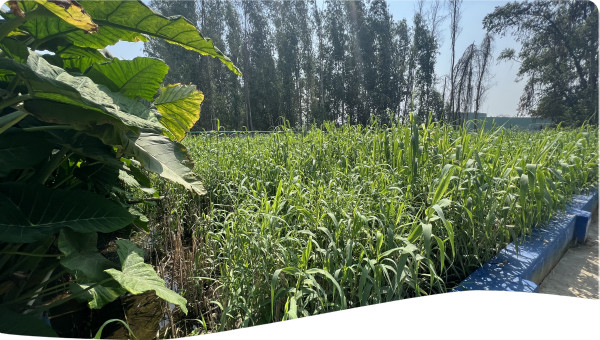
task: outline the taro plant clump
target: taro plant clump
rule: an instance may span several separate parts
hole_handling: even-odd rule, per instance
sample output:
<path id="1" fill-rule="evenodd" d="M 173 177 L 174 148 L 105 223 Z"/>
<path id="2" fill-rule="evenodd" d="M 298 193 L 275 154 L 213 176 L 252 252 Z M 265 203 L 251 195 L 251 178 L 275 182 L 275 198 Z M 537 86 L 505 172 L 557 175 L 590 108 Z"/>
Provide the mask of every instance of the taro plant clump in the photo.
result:
<path id="1" fill-rule="evenodd" d="M 186 149 L 180 142 L 199 117 L 203 94 L 192 85 L 161 85 L 169 67 L 160 60 L 149 58 L 122 60 L 112 58 L 103 48 L 121 41 L 138 41 L 159 38 L 205 55 L 218 58 L 235 73 L 240 74 L 232 62 L 199 33 L 193 25 L 181 17 L 165 17 L 153 11 L 140 1 L 37 1 L 8 1 L 9 11 L 2 10 L 0 24 L 0 249 L 0 332 L 30 335 L 57 335 L 42 319 L 54 307 L 73 299 L 87 301 L 89 308 L 98 309 L 126 293 L 139 294 L 149 290 L 187 313 L 186 299 L 166 287 L 151 265 L 144 263 L 144 252 L 126 238 L 115 240 L 116 232 L 129 228 L 147 229 L 148 220 L 137 207 L 137 203 L 159 196 L 146 174 L 153 173 L 196 194 L 206 192 L 198 178 L 191 170 L 193 166 Z M 107 258 L 98 243 L 107 237 L 117 252 L 113 259 Z"/>
<path id="2" fill-rule="evenodd" d="M 204 314 L 202 326 L 220 330 L 265 323 L 405 298 L 447 292 L 508 243 L 520 239 L 530 233 L 535 224 L 539 227 L 565 205 L 572 195 L 598 186 L 598 128 L 586 125 L 578 129 L 555 128 L 537 132 L 507 130 L 503 128 L 471 130 L 434 123 L 417 125 L 413 120 L 407 125 L 334 126 L 330 123 L 301 134 L 285 129 L 270 135 L 251 136 L 243 133 L 231 136 L 212 134 L 185 137 L 183 141 L 197 163 L 196 170 L 203 179 L 210 207 L 194 221 L 194 227 L 203 229 L 203 247 L 196 252 L 197 266 L 192 279 L 197 282 L 197 290 L 210 294 L 212 310 Z M 186 203 L 176 204 L 169 210 L 184 209 Z"/>

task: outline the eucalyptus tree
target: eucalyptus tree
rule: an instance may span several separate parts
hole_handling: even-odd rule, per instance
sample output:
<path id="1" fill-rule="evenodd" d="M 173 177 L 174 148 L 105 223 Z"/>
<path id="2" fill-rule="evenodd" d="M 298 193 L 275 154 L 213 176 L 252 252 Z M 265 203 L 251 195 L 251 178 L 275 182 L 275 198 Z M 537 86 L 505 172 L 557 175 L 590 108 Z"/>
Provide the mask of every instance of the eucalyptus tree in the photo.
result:
<path id="1" fill-rule="evenodd" d="M 311 97 L 307 87 L 313 84 L 312 40 L 308 15 L 308 5 L 303 1 L 276 1 L 271 4 L 271 17 L 275 28 L 274 43 L 277 56 L 277 67 L 278 85 L 280 92 L 280 113 L 293 127 L 301 127 L 304 123 L 305 113 L 310 106 L 309 101 Z"/>
<path id="2" fill-rule="evenodd" d="M 431 30 L 428 28 L 427 23 L 420 13 L 416 13 L 413 20 L 414 24 L 412 53 L 415 59 L 414 88 L 417 107 L 417 116 L 419 120 L 424 121 L 427 117 L 431 109 L 434 77 L 437 47 L 435 37 L 431 34 Z"/>
<path id="3" fill-rule="evenodd" d="M 492 43 L 493 37 L 487 33 L 479 46 L 474 43 L 468 45 L 461 57 L 457 62 L 453 71 L 455 78 L 455 89 L 454 96 L 456 112 L 462 114 L 457 114 L 454 122 L 459 124 L 466 119 L 466 115 L 472 111 L 475 115 L 476 120 L 487 89 L 487 85 L 489 69 L 489 64 L 492 58 Z"/>
<path id="4" fill-rule="evenodd" d="M 277 1 L 272 4 L 271 14 L 275 29 L 274 36 L 274 43 L 277 56 L 276 66 L 277 68 L 277 83 L 281 95 L 281 99 L 279 103 L 279 112 L 289 123 L 293 127 L 301 124 L 299 92 L 300 64 L 299 58 L 300 54 L 300 42 L 297 34 L 295 30 L 299 27 L 297 18 L 294 8 L 294 2 L 290 1 Z"/>
<path id="5" fill-rule="evenodd" d="M 149 56 L 165 60 L 171 65 L 166 79 L 172 82 L 188 83 L 192 82 L 197 84 L 208 97 L 202 105 L 202 114 L 194 129 L 216 129 L 218 122 L 223 126 L 230 128 L 241 128 L 240 93 L 239 77 L 223 69 L 216 60 L 198 57 L 198 55 L 179 46 L 175 46 L 159 40 L 152 40 L 144 43 L 144 53 Z M 235 20 L 226 20 L 227 8 L 232 7 L 231 3 L 220 0 L 175 1 L 152 0 L 149 6 L 170 16 L 177 15 L 183 16 L 204 32 L 207 37 L 219 46 L 225 46 L 225 50 L 234 50 L 236 61 L 239 55 L 239 40 L 227 41 L 224 32 L 230 36 L 239 35 L 239 19 L 231 15 L 229 19 L 235 18 Z"/>
<path id="6" fill-rule="evenodd" d="M 349 115 L 348 121 L 353 124 L 367 124 L 370 117 L 370 110 L 374 101 L 373 95 L 368 95 L 374 90 L 376 82 L 375 66 L 373 50 L 373 34 L 368 25 L 368 9 L 364 1 L 346 1 L 345 11 L 347 19 L 348 43 L 345 59 L 345 79 L 347 84 L 345 86 L 345 102 L 348 107 Z"/>
<path id="7" fill-rule="evenodd" d="M 343 2 L 332 0 L 325 1 L 324 17 L 325 15 L 324 29 L 326 41 L 325 50 L 325 69 L 323 82 L 325 91 L 325 111 L 326 119 L 342 123 L 346 122 L 346 104 L 344 99 L 346 82 L 344 76 L 345 65 L 344 63 L 346 55 L 348 41 L 347 32 L 345 28 L 346 21 Z"/>
<path id="8" fill-rule="evenodd" d="M 244 126 L 248 126 L 245 116 L 243 91 L 239 77 L 233 73 L 229 73 L 227 79 L 223 85 L 227 92 L 228 96 L 228 119 L 224 121 L 226 128 L 240 129 Z M 233 62 L 237 65 L 242 65 L 242 34 L 240 14 L 235 4 L 230 0 L 226 0 L 225 5 L 225 12 L 226 34 L 225 39 L 227 48 L 227 52 Z"/>
<path id="9" fill-rule="evenodd" d="M 244 89 L 246 93 L 246 109 L 248 114 L 249 128 L 263 130 L 269 129 L 282 123 L 277 114 L 279 107 L 279 93 L 277 85 L 276 71 L 271 32 L 271 28 L 265 3 L 258 1 L 242 1 L 242 7 L 244 19 L 244 40 L 242 44 L 244 51 L 243 55 Z"/>
<path id="10" fill-rule="evenodd" d="M 395 119 L 403 119 L 409 116 L 405 111 L 406 105 L 409 100 L 411 94 L 408 84 L 408 80 L 409 76 L 408 71 L 411 41 L 410 36 L 410 30 L 406 19 L 402 19 L 401 21 L 395 23 L 393 37 L 394 41 L 393 64 L 393 72 L 395 79 L 395 106 L 392 108 L 396 115 Z"/>
<path id="11" fill-rule="evenodd" d="M 297 20 L 297 25 L 296 30 L 299 35 L 300 48 L 299 63 L 300 76 L 298 80 L 298 87 L 300 90 L 299 96 L 300 108 L 300 114 L 299 118 L 303 125 L 309 121 L 310 113 L 313 107 L 315 79 L 315 65 L 313 39 L 314 22 L 310 15 L 310 4 L 305 1 L 294 1 L 294 8 Z"/>
<path id="12" fill-rule="evenodd" d="M 373 53 L 375 57 L 375 70 L 376 84 L 372 95 L 374 99 L 373 112 L 379 121 L 385 122 L 389 120 L 387 110 L 391 109 L 396 100 L 395 89 L 397 80 L 393 73 L 392 62 L 394 49 L 393 30 L 393 21 L 387 3 L 382 0 L 375 0 L 371 2 L 369 12 L 369 26 L 373 36 Z"/>
<path id="13" fill-rule="evenodd" d="M 312 16 L 314 20 L 314 28 L 316 37 L 315 44 L 315 81 L 316 81 L 314 93 L 316 98 L 311 111 L 311 120 L 320 124 L 326 120 L 325 112 L 325 85 L 326 69 L 325 62 L 327 53 L 325 32 L 323 16 L 323 10 L 319 9 L 318 3 L 314 0 L 311 1 L 312 12 Z"/>
<path id="14" fill-rule="evenodd" d="M 453 121 L 460 125 L 465 117 L 461 117 L 461 112 L 465 115 L 472 110 L 473 92 L 473 80 L 476 56 L 477 54 L 477 46 L 473 43 L 466 48 L 461 57 L 456 64 L 454 72 L 455 76 L 455 89 L 454 94 L 456 119 Z"/>
<path id="15" fill-rule="evenodd" d="M 461 10 L 462 0 L 449 0 L 448 3 L 449 11 L 451 46 L 451 54 L 450 77 L 449 109 L 448 116 L 449 120 L 452 121 L 457 119 L 456 114 L 457 111 L 455 107 L 455 73 L 456 45 L 456 40 L 461 32 L 461 28 L 459 25 L 461 17 Z"/>
<path id="16" fill-rule="evenodd" d="M 198 58 L 197 64 L 187 65 L 185 70 L 194 74 L 196 79 L 194 79 L 205 92 L 207 98 L 202 106 L 203 114 L 196 128 L 207 129 L 216 129 L 218 119 L 221 125 L 228 126 L 235 126 L 238 117 L 230 117 L 232 111 L 228 102 L 231 94 L 226 86 L 227 81 L 231 76 L 213 60 L 202 58 Z M 198 0 L 196 3 L 197 18 L 198 28 L 203 31 L 206 36 L 219 46 L 225 46 L 225 40 L 223 34 L 226 28 L 225 19 L 225 3 L 221 0 L 217 1 L 213 0 Z M 189 1 L 181 2 L 177 4 L 183 4 Z"/>
<path id="17" fill-rule="evenodd" d="M 547 118 L 568 124 L 579 124 L 587 120 L 597 124 L 598 118 L 598 9 L 591 1 L 539 1 L 535 2 L 517 2 L 498 7 L 484 18 L 483 25 L 489 32 L 502 35 L 512 34 L 522 45 L 518 54 L 513 50 L 503 51 L 502 58 L 514 57 L 521 62 L 517 79 L 528 78 L 520 100 L 519 109 L 521 113 Z"/>

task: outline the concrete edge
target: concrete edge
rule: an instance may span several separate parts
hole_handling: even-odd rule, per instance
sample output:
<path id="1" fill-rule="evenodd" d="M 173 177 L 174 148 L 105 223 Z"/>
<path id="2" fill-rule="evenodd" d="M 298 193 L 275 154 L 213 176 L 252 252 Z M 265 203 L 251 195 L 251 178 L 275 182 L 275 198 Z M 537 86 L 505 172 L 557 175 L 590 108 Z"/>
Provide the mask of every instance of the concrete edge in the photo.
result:
<path id="1" fill-rule="evenodd" d="M 480 290 L 530 292 L 538 292 L 538 286 L 545 277 L 559 261 L 568 248 L 576 242 L 584 242 L 587 235 L 587 231 L 591 221 L 592 212 L 598 204 L 598 190 L 588 195 L 575 195 L 565 211 L 555 215 L 543 229 L 534 228 L 531 235 L 519 244 L 511 243 L 494 257 L 470 275 L 451 291 Z"/>

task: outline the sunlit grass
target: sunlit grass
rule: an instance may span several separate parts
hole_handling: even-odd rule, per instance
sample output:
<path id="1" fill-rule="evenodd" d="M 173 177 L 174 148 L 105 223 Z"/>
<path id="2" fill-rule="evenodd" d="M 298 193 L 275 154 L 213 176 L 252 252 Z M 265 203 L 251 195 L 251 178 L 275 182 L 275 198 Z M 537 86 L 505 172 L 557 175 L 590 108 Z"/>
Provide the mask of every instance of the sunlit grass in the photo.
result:
<path id="1" fill-rule="evenodd" d="M 202 245 L 196 252 L 195 281 L 199 290 L 210 291 L 219 310 L 215 326 L 226 329 L 270 322 L 388 301 L 448 291 L 508 243 L 530 232 L 533 224 L 546 222 L 572 195 L 597 185 L 598 155 L 598 132 L 589 126 L 574 130 L 560 129 L 530 132 L 499 129 L 472 131 L 432 123 L 428 125 L 352 126 L 314 128 L 304 134 L 285 129 L 270 135 L 251 135 L 220 136 L 216 134 L 188 137 L 183 141 L 196 162 L 196 171 L 201 177 L 208 192 L 206 209 L 190 217 L 188 209 L 179 215 L 194 226 Z M 175 208 L 187 202 L 175 202 Z"/>

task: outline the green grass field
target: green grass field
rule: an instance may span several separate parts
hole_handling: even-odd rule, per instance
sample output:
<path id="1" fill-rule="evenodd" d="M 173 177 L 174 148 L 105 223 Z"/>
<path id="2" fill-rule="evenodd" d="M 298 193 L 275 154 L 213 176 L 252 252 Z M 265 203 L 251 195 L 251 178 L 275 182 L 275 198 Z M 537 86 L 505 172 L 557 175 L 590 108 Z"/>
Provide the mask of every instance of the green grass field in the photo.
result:
<path id="1" fill-rule="evenodd" d="M 530 232 L 534 224 L 543 224 L 570 199 L 571 195 L 598 186 L 598 134 L 594 127 L 587 126 L 577 129 L 554 129 L 532 132 L 499 129 L 470 131 L 437 124 L 419 125 L 413 124 L 387 127 L 336 126 L 328 125 L 301 133 L 283 129 L 278 133 L 251 137 L 246 134 L 223 136 L 215 134 L 186 137 L 184 143 L 192 155 L 208 193 L 202 200 L 194 200 L 175 187 L 169 185 L 161 216 L 154 216 L 163 227 L 195 240 L 182 254 L 179 267 L 186 293 L 205 329 L 223 330 L 448 291 L 507 244 Z M 169 237 L 163 232 L 163 242 Z"/>

